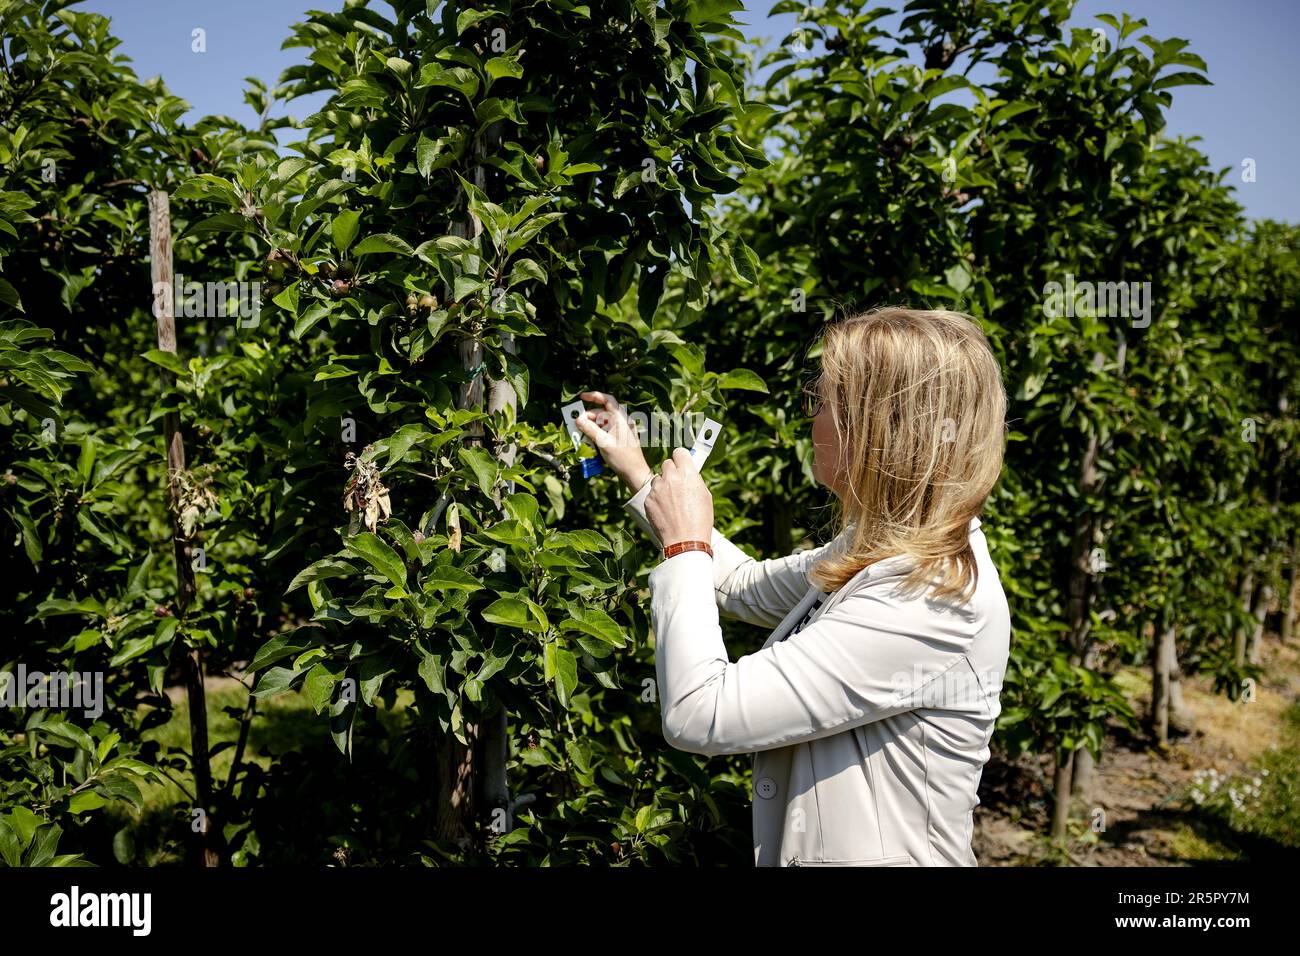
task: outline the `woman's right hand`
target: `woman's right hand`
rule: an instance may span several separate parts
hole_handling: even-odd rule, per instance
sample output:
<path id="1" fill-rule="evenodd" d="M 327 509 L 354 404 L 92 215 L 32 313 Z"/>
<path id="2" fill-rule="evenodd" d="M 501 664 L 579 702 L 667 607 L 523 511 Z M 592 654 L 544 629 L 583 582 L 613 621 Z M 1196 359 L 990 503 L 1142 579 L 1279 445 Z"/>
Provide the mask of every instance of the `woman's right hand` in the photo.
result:
<path id="1" fill-rule="evenodd" d="M 579 396 L 585 401 L 601 405 L 601 409 L 588 409 L 575 421 L 576 427 L 594 443 L 608 467 L 632 489 L 637 490 L 652 473 L 646 461 L 635 426 L 627 416 L 619 402 L 611 395 L 597 391 L 584 391 Z"/>

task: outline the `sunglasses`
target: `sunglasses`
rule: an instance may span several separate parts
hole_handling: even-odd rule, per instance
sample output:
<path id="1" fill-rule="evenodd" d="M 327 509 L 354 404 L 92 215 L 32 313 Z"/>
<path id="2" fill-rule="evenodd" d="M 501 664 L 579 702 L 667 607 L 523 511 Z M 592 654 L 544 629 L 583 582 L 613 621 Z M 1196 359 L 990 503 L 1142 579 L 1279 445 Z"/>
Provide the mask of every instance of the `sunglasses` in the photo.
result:
<path id="1" fill-rule="evenodd" d="M 802 385 L 801 404 L 802 413 L 808 418 L 815 418 L 819 413 L 823 404 L 821 393 L 821 374 L 815 374 Z"/>

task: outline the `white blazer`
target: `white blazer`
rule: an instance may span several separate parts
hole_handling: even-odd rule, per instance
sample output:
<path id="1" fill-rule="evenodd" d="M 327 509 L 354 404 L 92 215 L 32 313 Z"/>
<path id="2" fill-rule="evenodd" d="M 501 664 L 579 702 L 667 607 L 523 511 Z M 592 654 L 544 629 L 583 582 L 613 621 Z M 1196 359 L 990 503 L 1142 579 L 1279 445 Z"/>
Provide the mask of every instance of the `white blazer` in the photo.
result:
<path id="1" fill-rule="evenodd" d="M 956 605 L 895 591 L 911 560 L 897 556 L 867 567 L 831 596 L 809 583 L 808 572 L 817 559 L 842 540 L 782 558 L 757 562 L 714 529 L 712 560 L 705 552 L 688 552 L 660 562 L 648 576 L 664 737 L 675 748 L 706 755 L 752 753 L 754 859 L 757 866 L 829 866 L 978 865 L 970 844 L 978 789 L 997 715 L 1010 638 L 1009 608 L 977 517 L 969 533 L 978 568 L 978 585 L 970 603 Z M 730 663 L 719 625 L 719 614 L 773 629 L 762 649 Z M 644 510 L 649 484 L 623 506 L 659 546 Z"/>

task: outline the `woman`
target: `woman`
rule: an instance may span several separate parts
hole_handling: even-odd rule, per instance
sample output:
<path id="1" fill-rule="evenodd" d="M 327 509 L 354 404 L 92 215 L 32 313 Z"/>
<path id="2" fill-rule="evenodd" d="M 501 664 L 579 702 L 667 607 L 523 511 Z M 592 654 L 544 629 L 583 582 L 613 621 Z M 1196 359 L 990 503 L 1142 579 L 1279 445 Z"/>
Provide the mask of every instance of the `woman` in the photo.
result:
<path id="1" fill-rule="evenodd" d="M 712 499 L 686 449 L 678 448 L 653 477 L 628 418 L 613 397 L 594 391 L 582 396 L 603 406 L 578 421 L 612 469 L 637 493 L 626 506 L 667 554 L 649 575 L 663 731 L 670 745 L 697 754 L 753 753 L 755 864 L 759 865 L 978 865 L 970 845 L 977 790 L 997 715 L 1011 632 L 1007 603 L 977 517 L 1001 471 L 1007 401 L 998 365 L 983 334 L 969 317 L 957 313 L 887 308 L 860 314 L 827 327 L 819 377 L 810 389 L 815 478 L 833 492 L 840 508 L 840 534 L 823 547 L 761 562 L 748 557 L 713 527 Z M 730 663 L 719 628 L 718 614 L 774 628 L 762 649 Z"/>

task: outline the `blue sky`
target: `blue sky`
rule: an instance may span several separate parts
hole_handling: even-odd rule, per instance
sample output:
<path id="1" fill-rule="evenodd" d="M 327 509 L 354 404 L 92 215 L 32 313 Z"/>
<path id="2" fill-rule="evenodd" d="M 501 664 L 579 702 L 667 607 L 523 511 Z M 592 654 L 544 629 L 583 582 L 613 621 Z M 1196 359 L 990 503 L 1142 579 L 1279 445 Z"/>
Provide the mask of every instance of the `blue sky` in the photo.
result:
<path id="1" fill-rule="evenodd" d="M 1229 178 L 1249 216 L 1300 222 L 1300 115 L 1293 63 L 1295 37 L 1300 33 L 1300 1 L 1284 0 L 1078 0 L 1072 24 L 1092 27 L 1097 13 L 1126 11 L 1149 22 L 1148 31 L 1159 37 L 1182 37 L 1205 59 L 1213 86 L 1175 88 L 1168 129 L 1171 134 L 1197 135 L 1215 167 L 1231 167 Z M 253 75 L 273 84 L 282 69 L 300 61 L 302 49 L 280 50 L 280 44 L 306 9 L 334 9 L 339 0 L 85 0 L 79 8 L 109 15 L 124 52 L 142 77 L 161 75 L 171 90 L 191 103 L 195 116 L 218 112 L 250 124 L 256 117 L 242 99 L 244 77 Z M 751 0 L 741 17 L 746 34 L 778 42 L 794 26 L 794 15 L 767 16 L 773 0 Z M 1246 157 L 1255 160 L 1256 182 L 1242 183 L 1241 164 Z M 206 53 L 191 51 L 193 29 L 206 31 Z M 299 100 L 289 112 L 301 117 L 317 104 Z"/>

